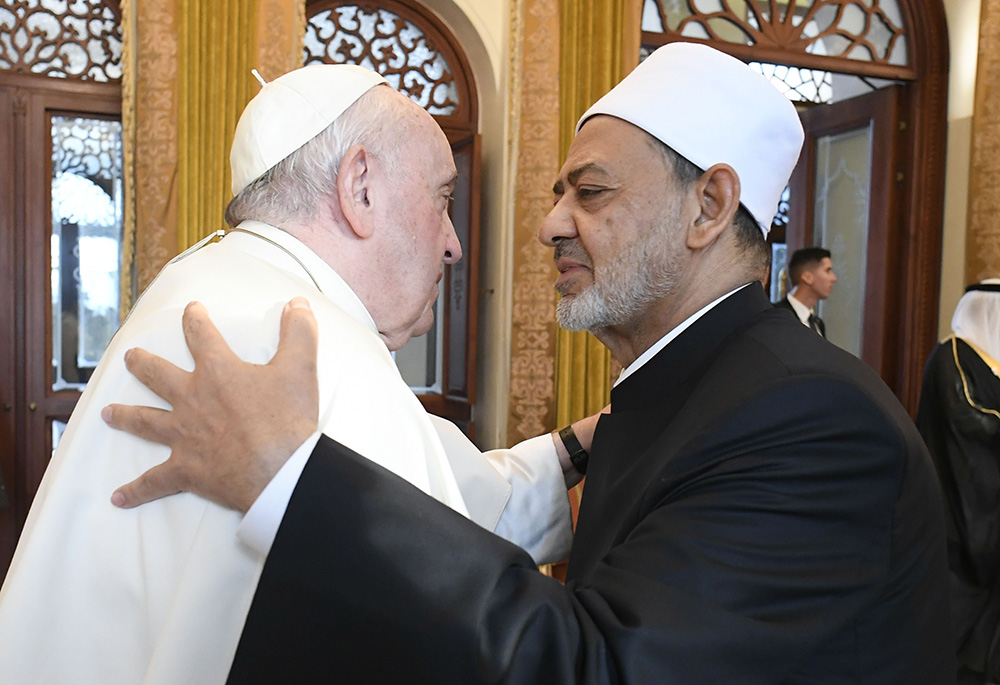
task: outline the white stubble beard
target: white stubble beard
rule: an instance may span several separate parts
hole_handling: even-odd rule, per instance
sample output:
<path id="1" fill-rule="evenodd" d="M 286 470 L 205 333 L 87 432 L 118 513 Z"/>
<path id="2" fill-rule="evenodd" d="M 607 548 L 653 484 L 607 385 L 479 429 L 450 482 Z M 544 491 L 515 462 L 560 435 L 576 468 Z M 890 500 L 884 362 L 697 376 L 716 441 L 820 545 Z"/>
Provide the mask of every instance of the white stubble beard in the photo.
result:
<path id="1" fill-rule="evenodd" d="M 593 268 L 594 283 L 575 294 L 564 294 L 557 305 L 556 313 L 559 326 L 572 331 L 586 330 L 593 333 L 606 328 L 627 324 L 642 313 L 648 305 L 675 290 L 680 264 L 680 255 L 670 242 L 670 230 L 661 224 L 647 233 L 643 240 L 633 243 L 615 257 L 599 272 Z M 592 266 L 588 253 L 578 241 L 560 243 L 556 250 L 556 256 L 565 256 Z"/>

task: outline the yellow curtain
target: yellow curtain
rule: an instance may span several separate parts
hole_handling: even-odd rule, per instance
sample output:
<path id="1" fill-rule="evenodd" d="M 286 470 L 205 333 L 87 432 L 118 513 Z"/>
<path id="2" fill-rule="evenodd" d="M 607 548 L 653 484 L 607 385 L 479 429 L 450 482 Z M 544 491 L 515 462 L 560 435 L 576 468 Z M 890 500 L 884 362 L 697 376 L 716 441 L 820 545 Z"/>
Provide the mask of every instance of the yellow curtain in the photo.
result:
<path id="1" fill-rule="evenodd" d="M 576 122 L 586 109 L 611 88 L 638 63 L 641 3 L 631 0 L 562 0 L 560 23 L 560 160 L 564 160 L 573 138 Z M 608 403 L 613 372 L 617 371 L 606 348 L 588 333 L 573 333 L 560 330 L 557 341 L 556 390 L 556 418 L 560 426 L 600 410 Z"/>
<path id="2" fill-rule="evenodd" d="M 256 11 L 256 0 L 178 0 L 178 40 L 179 56 L 178 83 L 178 199 L 177 248 L 181 251 L 211 232 L 224 227 L 223 211 L 231 195 L 228 156 L 234 130 L 240 113 L 253 92 L 251 69 L 256 66 L 255 57 Z"/>
<path id="3" fill-rule="evenodd" d="M 135 184 L 134 180 L 135 138 L 136 119 L 135 114 L 136 97 L 135 80 L 135 66 L 136 26 L 133 0 L 122 0 L 120 7 L 123 37 L 122 52 L 122 120 L 123 152 L 123 232 L 120 271 L 120 291 L 121 295 L 120 320 L 124 321 L 134 302 L 136 273 L 135 264 Z"/>
<path id="4" fill-rule="evenodd" d="M 168 0 L 158 1 L 122 0 L 123 48 L 123 119 L 125 188 L 122 288 L 123 315 L 170 258 L 205 234 L 223 226 L 223 212 L 230 195 L 228 153 L 235 124 L 244 105 L 258 89 L 249 69 L 255 67 L 269 80 L 301 65 L 305 17 L 305 0 Z"/>

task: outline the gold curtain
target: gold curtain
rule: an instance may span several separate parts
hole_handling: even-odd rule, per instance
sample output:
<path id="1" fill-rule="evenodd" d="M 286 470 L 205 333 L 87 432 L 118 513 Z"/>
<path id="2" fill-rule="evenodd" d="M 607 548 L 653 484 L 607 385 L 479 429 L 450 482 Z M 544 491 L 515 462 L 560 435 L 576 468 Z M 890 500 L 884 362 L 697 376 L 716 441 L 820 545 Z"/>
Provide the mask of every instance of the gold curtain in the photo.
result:
<path id="1" fill-rule="evenodd" d="M 256 37 L 256 0 L 178 0 L 179 87 L 178 92 L 178 163 L 177 250 L 181 251 L 209 233 L 224 227 L 223 210 L 231 196 L 228 156 L 234 130 L 240 113 L 253 92 L 251 69 L 255 67 L 255 40 L 242 37 Z"/>
<path id="2" fill-rule="evenodd" d="M 1000 118 L 1000 57 L 1000 0 L 982 0 L 981 7 L 977 73 L 971 149 L 969 220 L 966 249 L 966 283 L 976 282 L 984 278 L 1000 276 L 1000 227 L 996 220 L 1000 205 Z"/>
<path id="3" fill-rule="evenodd" d="M 560 15 L 560 160 L 564 160 L 574 136 L 576 123 L 587 108 L 608 91 L 638 63 L 641 10 L 641 4 L 632 0 L 562 0 Z M 617 370 L 606 348 L 588 333 L 574 333 L 560 330 L 557 339 L 556 368 L 556 422 L 560 426 L 600 410 L 609 400 L 612 376 Z"/>
<path id="4" fill-rule="evenodd" d="M 167 261 L 201 236 L 223 226 L 223 210 L 231 197 L 228 164 L 229 146 L 239 113 L 258 88 L 249 70 L 255 67 L 269 80 L 301 65 L 305 17 L 305 0 L 168 0 L 158 1 L 122 0 L 123 42 L 123 120 L 126 185 L 122 291 L 123 313 L 130 309 L 136 293 L 141 293 Z"/>
<path id="5" fill-rule="evenodd" d="M 136 124 L 135 109 L 136 100 L 135 85 L 136 33 L 135 10 L 132 0 L 122 0 L 120 7 L 123 39 L 122 50 L 122 111 L 123 165 L 124 180 L 123 187 L 123 231 L 119 286 L 121 295 L 120 318 L 122 322 L 133 305 L 137 274 L 135 266 L 135 184 L 134 179 L 135 157 L 135 128 Z"/>

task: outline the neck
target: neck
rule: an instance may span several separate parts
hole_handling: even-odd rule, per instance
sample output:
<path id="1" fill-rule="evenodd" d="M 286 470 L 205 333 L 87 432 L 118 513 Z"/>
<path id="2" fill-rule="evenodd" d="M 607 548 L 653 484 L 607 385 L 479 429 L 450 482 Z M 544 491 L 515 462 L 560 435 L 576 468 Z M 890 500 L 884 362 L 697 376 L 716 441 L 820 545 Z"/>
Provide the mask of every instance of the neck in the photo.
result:
<path id="1" fill-rule="evenodd" d="M 819 298 L 809 289 L 796 286 L 791 293 L 796 299 L 811 310 L 815 308 Z"/>
<path id="2" fill-rule="evenodd" d="M 712 302 L 753 279 L 741 280 L 737 278 L 718 283 L 712 287 L 669 294 L 659 300 L 624 324 L 594 331 L 594 335 L 608 348 L 615 360 L 625 369 L 655 343 L 691 316 Z"/>

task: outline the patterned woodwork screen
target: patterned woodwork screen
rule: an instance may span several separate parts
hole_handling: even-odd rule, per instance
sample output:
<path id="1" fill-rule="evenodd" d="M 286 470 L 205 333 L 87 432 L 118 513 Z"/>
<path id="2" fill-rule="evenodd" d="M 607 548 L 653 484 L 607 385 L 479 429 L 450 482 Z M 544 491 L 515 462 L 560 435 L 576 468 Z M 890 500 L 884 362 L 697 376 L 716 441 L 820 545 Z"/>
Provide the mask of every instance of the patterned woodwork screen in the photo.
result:
<path id="1" fill-rule="evenodd" d="M 121 79 L 121 64 L 122 33 L 116 6 L 98 0 L 8 0 L 0 6 L 0 69 L 55 77 L 106 82 Z"/>
<path id="2" fill-rule="evenodd" d="M 342 63 L 357 64 L 376 71 L 386 78 L 396 90 L 407 95 L 432 115 L 450 115 L 455 113 L 460 104 L 452 68 L 443 54 L 436 49 L 423 30 L 411 21 L 384 8 L 356 5 L 347 5 L 321 11 L 308 17 L 304 44 L 305 64 L 320 63 Z"/>
<path id="3" fill-rule="evenodd" d="M 644 42 L 647 34 L 663 33 L 693 39 L 701 39 L 777 48 L 790 52 L 801 52 L 904 68 L 909 64 L 903 18 L 897 0 L 799 0 L 645 0 L 643 15 Z"/>

